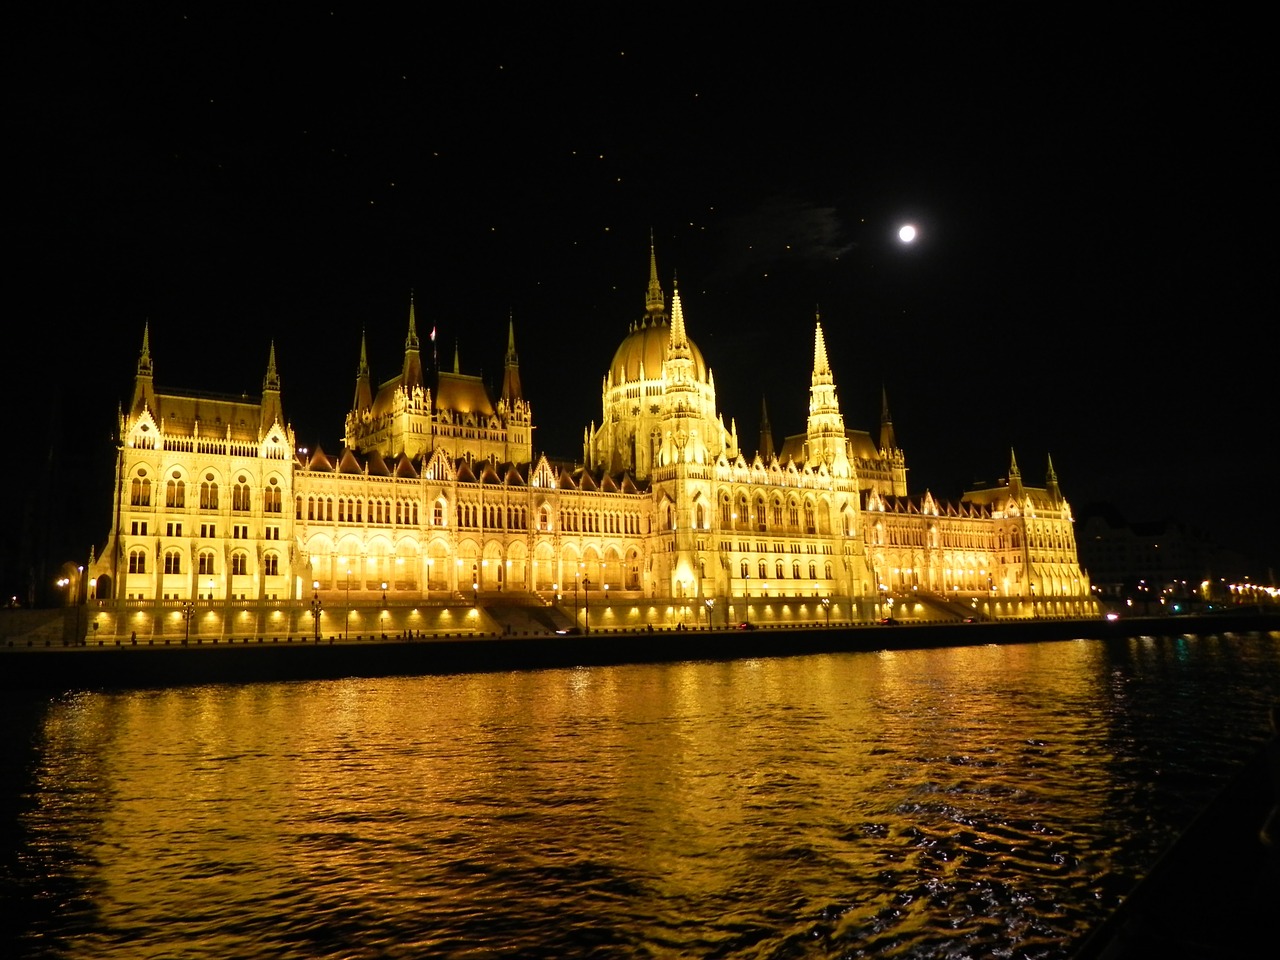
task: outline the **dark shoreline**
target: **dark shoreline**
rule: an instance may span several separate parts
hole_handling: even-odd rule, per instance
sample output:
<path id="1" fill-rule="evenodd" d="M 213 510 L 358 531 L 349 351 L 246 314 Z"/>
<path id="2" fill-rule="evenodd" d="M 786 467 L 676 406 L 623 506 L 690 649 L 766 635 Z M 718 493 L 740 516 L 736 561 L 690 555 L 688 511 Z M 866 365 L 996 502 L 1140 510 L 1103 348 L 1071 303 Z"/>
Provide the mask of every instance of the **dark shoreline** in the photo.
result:
<path id="1" fill-rule="evenodd" d="M 103 644 L 80 647 L 14 647 L 0 651 L 0 690 L 122 689 L 216 683 L 260 682 L 483 672 L 702 660 L 718 660 L 990 644 L 1280 630 L 1280 614 L 1254 611 L 1193 617 L 1035 620 L 965 623 L 943 623 L 709 631 L 610 632 L 579 636 L 403 639 L 349 642 L 252 640 L 160 645 Z"/>

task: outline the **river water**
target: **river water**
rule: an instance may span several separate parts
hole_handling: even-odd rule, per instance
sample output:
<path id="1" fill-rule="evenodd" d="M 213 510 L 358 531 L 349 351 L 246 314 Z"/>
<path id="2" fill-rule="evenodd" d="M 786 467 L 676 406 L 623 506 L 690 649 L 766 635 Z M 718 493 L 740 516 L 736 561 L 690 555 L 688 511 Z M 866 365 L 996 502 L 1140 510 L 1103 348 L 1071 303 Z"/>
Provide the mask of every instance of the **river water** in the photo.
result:
<path id="1" fill-rule="evenodd" d="M 609 958 L 1066 957 L 1268 735 L 1266 712 L 1280 693 L 1280 634 L 1064 642 L 434 677 L 235 685 L 15 698 L 3 706 L 3 956 L 77 958 Z"/>

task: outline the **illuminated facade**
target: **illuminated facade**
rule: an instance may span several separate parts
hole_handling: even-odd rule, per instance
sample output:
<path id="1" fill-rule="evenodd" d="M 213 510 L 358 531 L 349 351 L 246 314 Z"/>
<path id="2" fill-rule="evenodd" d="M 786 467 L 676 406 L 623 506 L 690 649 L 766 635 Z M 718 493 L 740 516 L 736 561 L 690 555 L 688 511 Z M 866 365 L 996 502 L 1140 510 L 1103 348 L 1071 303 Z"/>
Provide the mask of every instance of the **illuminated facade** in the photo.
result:
<path id="1" fill-rule="evenodd" d="M 273 344 L 259 401 L 156 391 L 148 331 L 144 332 L 132 400 L 120 418 L 113 524 L 105 548 L 90 566 L 99 609 L 184 608 L 189 630 L 192 607 L 330 609 L 368 605 L 397 609 L 518 603 L 560 608 L 581 589 L 585 606 L 608 596 L 620 611 L 618 627 L 664 621 L 672 609 L 726 617 L 869 619 L 882 616 L 1015 616 L 1092 614 L 1088 583 L 1078 565 L 1071 513 L 1049 462 L 1045 487 L 1026 486 L 1012 458 L 1007 481 L 948 502 L 908 494 L 905 461 L 884 402 L 878 440 L 845 426 L 820 321 L 815 326 L 807 424 L 776 451 L 766 425 L 751 455 L 717 409 L 714 375 L 689 335 L 678 290 L 667 303 L 651 249 L 645 313 L 629 329 L 604 376 L 601 423 L 584 430 L 582 463 L 557 463 L 533 450 L 533 409 L 522 393 L 513 326 L 510 322 L 502 388 L 494 397 L 479 378 L 460 373 L 456 351 L 450 371 L 424 366 L 412 302 L 401 372 L 374 389 L 363 340 L 342 451 L 301 450 L 284 415 Z"/>

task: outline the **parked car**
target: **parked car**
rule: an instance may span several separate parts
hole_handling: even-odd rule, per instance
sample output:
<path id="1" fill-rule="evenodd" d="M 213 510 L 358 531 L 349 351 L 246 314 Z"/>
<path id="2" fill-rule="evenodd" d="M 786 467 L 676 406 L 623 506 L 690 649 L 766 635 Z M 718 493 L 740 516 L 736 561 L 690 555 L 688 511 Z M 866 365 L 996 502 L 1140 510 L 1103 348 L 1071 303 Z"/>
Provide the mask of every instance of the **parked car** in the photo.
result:
<path id="1" fill-rule="evenodd" d="M 879 622 L 883 625 L 896 625 L 900 622 L 898 620 L 892 617 L 883 617 Z"/>
<path id="2" fill-rule="evenodd" d="M 756 625 L 749 622 L 745 621 L 741 622 L 737 625 L 737 629 L 742 630 L 753 630 L 757 629 Z"/>

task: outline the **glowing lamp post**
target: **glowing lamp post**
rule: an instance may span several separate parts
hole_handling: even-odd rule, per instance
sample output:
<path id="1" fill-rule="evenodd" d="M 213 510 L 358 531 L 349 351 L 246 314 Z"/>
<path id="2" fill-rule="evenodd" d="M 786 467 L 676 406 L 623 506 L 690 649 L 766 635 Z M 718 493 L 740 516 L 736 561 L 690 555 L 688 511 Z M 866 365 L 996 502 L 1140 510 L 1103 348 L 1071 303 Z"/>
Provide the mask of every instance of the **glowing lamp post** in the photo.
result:
<path id="1" fill-rule="evenodd" d="M 185 628 L 183 644 L 188 645 L 190 634 L 190 625 L 195 613 L 195 608 L 193 603 L 187 601 L 182 604 L 181 615 L 185 623 Z"/>
<path id="2" fill-rule="evenodd" d="M 590 582 L 589 578 L 584 577 L 583 582 L 584 623 L 583 626 L 583 634 L 589 634 L 589 592 Z"/>
<path id="3" fill-rule="evenodd" d="M 322 602 L 318 596 L 319 580 L 313 581 L 313 597 L 311 604 L 315 641 L 320 643 L 320 615 L 322 608 Z"/>
<path id="4" fill-rule="evenodd" d="M 826 618 L 826 626 L 830 628 L 830 598 L 824 597 L 821 601 Z"/>
<path id="5" fill-rule="evenodd" d="M 350 591 L 351 570 L 347 567 L 346 574 L 346 585 L 345 589 L 346 595 L 346 601 L 344 617 L 344 642 L 349 640 Z"/>

